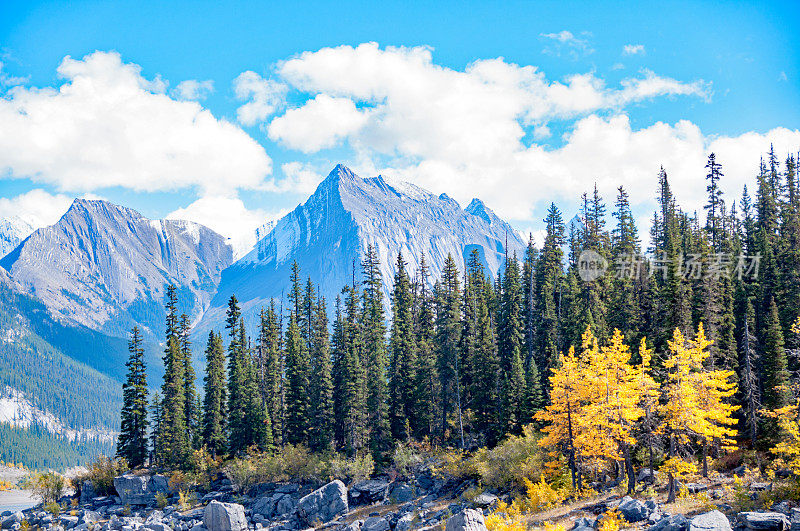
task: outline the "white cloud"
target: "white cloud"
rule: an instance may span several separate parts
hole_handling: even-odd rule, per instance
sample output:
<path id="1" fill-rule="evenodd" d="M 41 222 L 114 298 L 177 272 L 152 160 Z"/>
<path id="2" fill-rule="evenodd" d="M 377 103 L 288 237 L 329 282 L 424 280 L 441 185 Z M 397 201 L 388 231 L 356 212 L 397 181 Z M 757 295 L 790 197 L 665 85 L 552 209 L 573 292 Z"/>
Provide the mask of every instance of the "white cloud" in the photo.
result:
<path id="1" fill-rule="evenodd" d="M 623 46 L 623 55 L 642 55 L 646 54 L 644 45 L 640 44 L 627 44 Z"/>
<path id="2" fill-rule="evenodd" d="M 368 112 L 358 110 L 352 100 L 348 98 L 333 97 L 321 94 L 307 102 L 299 108 L 289 110 L 283 115 L 273 120 L 269 125 L 268 130 L 270 139 L 282 142 L 291 148 L 305 152 L 314 152 L 333 146 L 340 139 L 357 133 L 369 121 Z"/>
<path id="3" fill-rule="evenodd" d="M 165 216 L 169 219 L 182 219 L 196 222 L 206 226 L 227 238 L 233 249 L 235 259 L 244 255 L 253 247 L 256 241 L 256 230 L 269 220 L 276 219 L 284 214 L 283 212 L 271 214 L 261 209 L 248 210 L 239 197 L 219 196 L 204 196 L 184 208 L 178 209 Z"/>
<path id="4" fill-rule="evenodd" d="M 314 169 L 310 164 L 295 161 L 282 164 L 281 167 L 282 172 L 285 176 L 285 179 L 276 183 L 273 190 L 277 192 L 286 192 L 290 191 L 302 194 L 311 194 L 325 177 Z"/>
<path id="5" fill-rule="evenodd" d="M 237 109 L 237 116 L 240 123 L 251 126 L 265 119 L 274 113 L 282 103 L 286 90 L 285 86 L 270 79 L 265 79 L 253 71 L 244 71 L 234 80 L 233 86 L 237 99 L 248 102 Z"/>
<path id="6" fill-rule="evenodd" d="M 186 80 L 179 83 L 171 93 L 175 97 L 182 100 L 187 100 L 200 101 L 206 99 L 210 94 L 214 92 L 214 87 L 213 80 L 197 81 L 199 80 Z"/>
<path id="7" fill-rule="evenodd" d="M 28 77 L 23 77 L 10 75 L 4 72 L 3 71 L 5 64 L 0 60 L 0 87 L 5 86 L 11 86 L 20 85 L 28 81 Z"/>
<path id="8" fill-rule="evenodd" d="M 70 196 L 59 194 L 53 195 L 41 189 L 33 189 L 23 194 L 10 198 L 0 198 L 0 219 L 18 217 L 36 229 L 54 224 L 67 211 L 73 200 Z"/>
<path id="9" fill-rule="evenodd" d="M 261 146 L 238 127 L 224 120 L 219 120 L 196 102 L 175 100 L 165 94 L 166 82 L 157 77 L 151 81 L 141 76 L 139 65 L 123 63 L 118 53 L 95 52 L 79 60 L 66 57 L 56 71 L 65 80 L 60 86 L 43 88 L 12 87 L 0 101 L 0 171 L 15 177 L 28 177 L 37 182 L 49 183 L 61 190 L 82 192 L 117 186 L 141 191 L 174 190 L 197 186 L 204 194 L 227 192 L 235 189 L 260 187 L 271 170 L 271 161 Z"/>
<path id="10" fill-rule="evenodd" d="M 587 32 L 582 32 L 580 38 L 568 30 L 564 30 L 554 33 L 541 33 L 540 37 L 548 43 L 542 51 L 544 54 L 559 56 L 566 54 L 575 59 L 591 54 L 594 50 L 591 46 L 589 40 L 591 33 Z"/>

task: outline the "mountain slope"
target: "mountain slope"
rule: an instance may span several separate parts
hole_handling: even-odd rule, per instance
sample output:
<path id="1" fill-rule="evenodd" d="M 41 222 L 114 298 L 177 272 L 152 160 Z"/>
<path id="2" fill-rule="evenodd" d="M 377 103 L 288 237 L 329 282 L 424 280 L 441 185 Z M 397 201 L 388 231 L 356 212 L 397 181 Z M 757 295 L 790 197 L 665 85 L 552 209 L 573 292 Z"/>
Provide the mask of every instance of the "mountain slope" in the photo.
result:
<path id="1" fill-rule="evenodd" d="M 33 227 L 24 220 L 16 216 L 9 218 L 0 220 L 0 257 L 4 256 L 13 250 L 22 241 L 33 232 Z"/>
<path id="2" fill-rule="evenodd" d="M 354 263 L 357 268 L 367 246 L 374 245 L 380 258 L 387 300 L 393 277 L 397 252 L 401 251 L 413 275 L 424 252 L 431 281 L 439 276 L 447 255 L 451 254 L 461 269 L 472 249 L 477 249 L 488 273 L 494 275 L 503 262 L 506 243 L 510 252 L 522 252 L 524 244 L 514 230 L 478 200 L 474 200 L 466 210 L 444 194 L 437 196 L 411 184 L 391 182 L 380 176 L 364 179 L 338 164 L 309 199 L 279 221 L 252 251 L 223 272 L 218 291 L 203 319 L 201 330 L 220 326 L 228 298 L 235 293 L 246 315 L 252 315 L 271 298 L 281 298 L 286 291 L 292 262 L 297 260 L 303 277 L 310 276 L 320 287 L 330 307 L 343 286 L 352 281 Z"/>
<path id="3" fill-rule="evenodd" d="M 0 264 L 23 290 L 38 297 L 54 315 L 111 335 L 125 336 L 133 325 L 137 324 L 153 337 L 160 336 L 164 317 L 163 300 L 167 284 L 174 283 L 178 288 L 181 310 L 194 317 L 201 313 L 211 300 L 222 270 L 231 263 L 232 254 L 223 237 L 203 226 L 183 220 L 149 220 L 134 210 L 103 201 L 76 199 L 70 208 L 55 225 L 37 230 L 13 251 L 0 260 Z"/>

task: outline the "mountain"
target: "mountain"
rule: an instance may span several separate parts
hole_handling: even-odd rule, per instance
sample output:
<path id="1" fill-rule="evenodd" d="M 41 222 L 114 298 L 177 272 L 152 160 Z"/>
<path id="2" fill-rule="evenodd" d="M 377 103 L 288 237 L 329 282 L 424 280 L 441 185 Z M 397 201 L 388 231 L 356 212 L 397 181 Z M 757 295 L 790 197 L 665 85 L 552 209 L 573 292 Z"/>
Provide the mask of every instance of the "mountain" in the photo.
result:
<path id="1" fill-rule="evenodd" d="M 33 232 L 34 228 L 24 220 L 16 216 L 0 220 L 0 257 L 3 257 L 19 245 L 20 242 Z"/>
<path id="2" fill-rule="evenodd" d="M 473 248 L 477 249 L 489 275 L 495 275 L 503 262 L 507 243 L 509 253 L 522 253 L 525 245 L 516 231 L 478 200 L 473 200 L 466 210 L 445 194 L 438 196 L 409 183 L 393 182 L 383 177 L 361 178 L 344 166 L 338 164 L 306 202 L 284 217 L 258 242 L 253 250 L 223 272 L 218 291 L 200 325 L 201 330 L 220 328 L 229 296 L 235 293 L 249 319 L 271 298 L 282 298 L 286 292 L 292 262 L 297 260 L 303 277 L 309 277 L 317 284 L 332 310 L 335 298 L 344 285 L 352 282 L 354 265 L 360 270 L 360 260 L 369 244 L 374 246 L 379 254 L 387 301 L 393 278 L 397 253 L 401 250 L 412 274 L 416 271 L 423 253 L 429 266 L 430 282 L 439 277 L 448 253 L 452 255 L 461 269 Z"/>
<path id="3" fill-rule="evenodd" d="M 152 337 L 160 337 L 164 324 L 164 297 L 167 285 L 173 282 L 177 287 L 182 311 L 193 317 L 199 316 L 208 305 L 216 289 L 221 271 L 232 262 L 232 252 L 222 236 L 199 224 L 181 220 L 149 220 L 134 210 L 104 201 L 77 199 L 56 224 L 37 230 L 1 260 L 0 264 L 24 292 L 34 295 L 58 318 L 112 335 L 125 337 L 133 325 L 138 325 Z"/>

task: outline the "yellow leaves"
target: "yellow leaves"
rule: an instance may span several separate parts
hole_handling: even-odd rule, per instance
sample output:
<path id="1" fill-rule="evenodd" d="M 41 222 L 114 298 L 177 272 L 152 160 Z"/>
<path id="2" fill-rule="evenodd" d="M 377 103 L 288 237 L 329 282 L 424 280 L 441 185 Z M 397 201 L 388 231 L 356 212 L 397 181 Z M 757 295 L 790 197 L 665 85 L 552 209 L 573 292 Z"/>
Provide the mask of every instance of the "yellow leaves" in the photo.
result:
<path id="1" fill-rule="evenodd" d="M 797 403 L 766 413 L 770 416 L 778 420 L 778 425 L 782 433 L 781 439 L 771 451 L 783 459 L 787 467 L 789 468 L 796 474 L 800 473 L 800 419 L 798 416 L 798 404 Z"/>
<path id="2" fill-rule="evenodd" d="M 713 343 L 706 338 L 702 322 L 695 338 L 687 341 L 679 330 L 675 330 L 672 341 L 668 341 L 671 354 L 664 363 L 669 372 L 666 385 L 667 403 L 660 409 L 667 427 L 677 438 L 679 443 L 686 443 L 692 436 L 708 440 L 720 440 L 725 446 L 732 445 L 736 432 L 734 427 L 737 421 L 731 416 L 739 407 L 731 405 L 728 401 L 735 393 L 734 372 L 729 370 L 707 370 L 703 365 L 709 354 L 707 348 Z"/>
<path id="3" fill-rule="evenodd" d="M 686 478 L 689 475 L 697 472 L 697 468 L 695 464 L 678 457 L 671 457 L 665 461 L 660 469 L 661 472 L 667 474 L 672 474 L 673 477 L 680 479 Z"/>
<path id="4" fill-rule="evenodd" d="M 521 508 L 515 501 L 510 505 L 505 502 L 500 502 L 497 507 L 492 513 L 485 517 L 485 525 L 489 531 L 527 531 L 527 520 Z"/>
<path id="5" fill-rule="evenodd" d="M 622 527 L 626 525 L 626 521 L 618 510 L 616 509 L 605 513 L 600 520 L 600 526 L 598 527 L 598 531 L 619 531 Z"/>
<path id="6" fill-rule="evenodd" d="M 566 491 L 563 489 L 555 489 L 548 484 L 542 475 L 538 483 L 534 483 L 526 478 L 524 480 L 526 492 L 526 498 L 524 501 L 525 508 L 529 511 L 534 512 L 539 512 L 547 508 L 552 507 L 563 502 L 566 496 Z"/>

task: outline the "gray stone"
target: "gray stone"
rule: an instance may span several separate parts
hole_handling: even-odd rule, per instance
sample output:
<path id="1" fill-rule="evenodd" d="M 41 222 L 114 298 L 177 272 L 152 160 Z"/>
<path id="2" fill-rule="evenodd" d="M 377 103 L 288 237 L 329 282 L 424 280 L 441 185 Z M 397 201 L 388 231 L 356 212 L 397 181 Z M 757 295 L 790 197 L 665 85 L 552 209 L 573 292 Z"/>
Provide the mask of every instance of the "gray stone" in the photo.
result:
<path id="1" fill-rule="evenodd" d="M 792 510 L 792 505 L 787 501 L 781 501 L 783 502 L 776 503 L 772 505 L 771 510 L 773 512 L 777 512 L 782 513 L 786 515 L 790 515 Z"/>
<path id="2" fill-rule="evenodd" d="M 98 522 L 101 518 L 100 512 L 90 511 L 87 510 L 83 512 L 81 519 L 82 522 L 87 523 L 93 523 Z"/>
<path id="3" fill-rule="evenodd" d="M 447 520 L 445 531 L 487 531 L 487 530 L 482 512 L 474 509 L 465 509 L 454 515 Z"/>
<path id="4" fill-rule="evenodd" d="M 90 480 L 84 480 L 81 485 L 79 502 L 82 504 L 86 504 L 92 502 L 92 500 L 98 496 L 97 492 L 92 481 Z"/>
<path id="5" fill-rule="evenodd" d="M 0 529 L 11 529 L 14 524 L 21 523 L 25 519 L 24 515 L 20 510 L 5 517 L 0 524 Z"/>
<path id="6" fill-rule="evenodd" d="M 581 517 L 576 520 L 570 531 L 586 531 L 594 529 L 595 520 L 585 517 Z"/>
<path id="7" fill-rule="evenodd" d="M 790 512 L 791 531 L 800 531 L 800 508 L 793 508 Z"/>
<path id="8" fill-rule="evenodd" d="M 205 509 L 203 517 L 203 525 L 210 531 L 246 531 L 248 527 L 243 506 L 238 504 L 230 503 L 224 503 L 216 501 L 212 501 Z"/>
<path id="9" fill-rule="evenodd" d="M 733 471 L 734 475 L 741 477 L 745 476 L 748 470 L 746 466 L 747 465 L 739 465 L 741 466 L 735 468 Z"/>
<path id="10" fill-rule="evenodd" d="M 788 517 L 784 514 L 776 512 L 742 512 L 737 515 L 737 521 L 741 526 L 751 530 L 762 531 L 784 531 L 789 529 L 791 525 Z"/>
<path id="11" fill-rule="evenodd" d="M 300 499 L 297 505 L 297 510 L 299 518 L 306 524 L 312 526 L 328 522 L 339 516 L 347 513 L 349 509 L 347 491 L 345 485 L 339 480 L 334 480 Z"/>
<path id="12" fill-rule="evenodd" d="M 708 490 L 709 486 L 703 483 L 687 483 L 685 486 L 689 493 L 693 494 Z"/>
<path id="13" fill-rule="evenodd" d="M 772 483 L 762 482 L 754 482 L 750 484 L 750 490 L 755 492 L 768 491 L 772 491 Z"/>
<path id="14" fill-rule="evenodd" d="M 351 487 L 349 494 L 354 504 L 367 504 L 383 500 L 386 496 L 390 485 L 389 481 L 382 479 L 373 479 L 360 482 Z"/>
<path id="15" fill-rule="evenodd" d="M 618 508 L 622 516 L 630 523 L 646 520 L 650 512 L 644 502 L 626 496 L 619 504 Z"/>
<path id="16" fill-rule="evenodd" d="M 155 504 L 155 495 L 159 493 L 165 494 L 169 492 L 168 479 L 163 476 L 138 476 L 131 474 L 128 474 L 114 478 L 114 486 L 119 496 L 122 505 L 151 505 Z"/>
<path id="17" fill-rule="evenodd" d="M 406 483 L 395 483 L 391 488 L 389 494 L 389 499 L 394 503 L 405 503 L 414 499 L 415 495 L 414 488 Z"/>
<path id="18" fill-rule="evenodd" d="M 496 495 L 486 492 L 485 492 L 475 497 L 473 501 L 478 507 L 482 508 L 486 508 L 491 507 L 498 502 L 498 498 Z"/>
<path id="19" fill-rule="evenodd" d="M 295 509 L 296 505 L 294 500 L 291 496 L 287 494 L 283 494 L 278 500 L 275 506 L 275 514 L 279 516 L 283 516 L 290 513 Z"/>
<path id="20" fill-rule="evenodd" d="M 364 521 L 359 519 L 354 521 L 349 524 L 345 524 L 337 527 L 337 531 L 361 531 Z"/>
<path id="21" fill-rule="evenodd" d="M 653 474 L 652 476 L 650 468 L 642 468 L 637 475 L 637 482 L 649 482 L 652 480 Z M 660 474 L 657 470 L 654 474 L 656 482 L 658 482 Z"/>
<path id="22" fill-rule="evenodd" d="M 667 516 L 662 518 L 651 527 L 648 531 L 686 531 L 689 527 L 689 521 L 681 514 L 677 514 L 672 516 Z"/>
<path id="23" fill-rule="evenodd" d="M 692 518 L 689 522 L 689 531 L 731 531 L 731 526 L 729 520 L 724 514 L 717 510 L 715 510 L 698 515 Z"/>
<path id="24" fill-rule="evenodd" d="M 395 525 L 394 531 L 409 531 L 413 525 L 414 519 L 414 513 L 406 513 L 400 517 Z"/>
<path id="25" fill-rule="evenodd" d="M 169 525 L 159 522 L 152 522 L 150 523 L 145 523 L 143 527 L 146 529 L 153 531 L 172 531 L 172 529 Z"/>
<path id="26" fill-rule="evenodd" d="M 258 500 L 252 505 L 251 509 L 254 514 L 257 514 L 269 519 L 274 515 L 276 502 L 273 496 L 264 496 Z"/>
<path id="27" fill-rule="evenodd" d="M 368 517 L 364 522 L 362 526 L 362 531 L 390 531 L 390 526 L 389 522 L 385 519 L 381 517 Z"/>
<path id="28" fill-rule="evenodd" d="M 65 515 L 61 515 L 59 518 L 59 524 L 63 526 L 66 529 L 70 529 L 74 527 L 78 524 L 79 519 L 77 516 Z"/>

